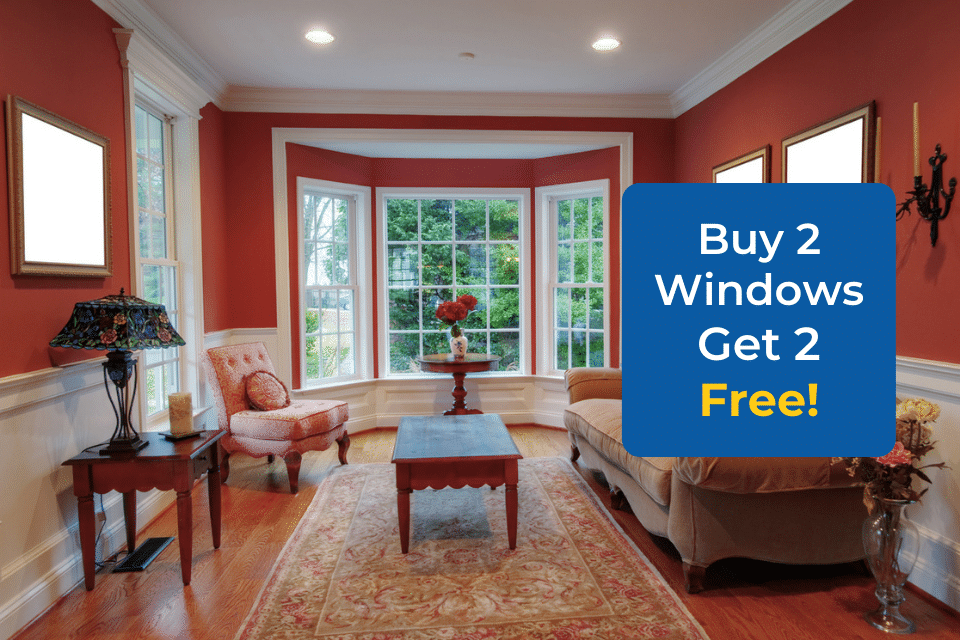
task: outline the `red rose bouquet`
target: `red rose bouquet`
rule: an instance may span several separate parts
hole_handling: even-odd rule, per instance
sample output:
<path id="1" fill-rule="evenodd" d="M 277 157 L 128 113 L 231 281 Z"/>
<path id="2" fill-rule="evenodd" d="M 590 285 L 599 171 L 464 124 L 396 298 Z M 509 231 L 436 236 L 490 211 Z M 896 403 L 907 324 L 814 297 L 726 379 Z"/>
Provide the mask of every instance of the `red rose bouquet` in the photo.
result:
<path id="1" fill-rule="evenodd" d="M 440 302 L 436 310 L 436 317 L 445 324 L 450 325 L 450 329 L 452 337 L 459 337 L 461 333 L 458 322 L 464 320 L 470 312 L 474 310 L 478 302 L 474 296 L 468 294 L 464 294 L 459 296 L 456 300 Z"/>

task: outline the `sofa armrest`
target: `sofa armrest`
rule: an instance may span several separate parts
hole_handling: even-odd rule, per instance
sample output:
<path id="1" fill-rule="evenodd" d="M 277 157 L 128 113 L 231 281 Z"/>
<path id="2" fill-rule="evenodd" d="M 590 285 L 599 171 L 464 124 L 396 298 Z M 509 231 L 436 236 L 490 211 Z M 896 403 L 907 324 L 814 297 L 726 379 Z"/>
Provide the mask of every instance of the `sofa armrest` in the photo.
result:
<path id="1" fill-rule="evenodd" d="M 570 404 L 586 399 L 594 398 L 609 399 L 622 399 L 622 371 L 618 368 L 596 367 L 580 367 L 568 369 L 565 373 L 566 386 Z"/>
<path id="2" fill-rule="evenodd" d="M 750 493 L 768 493 L 853 486 L 858 483 L 846 473 L 845 466 L 841 463 L 834 464 L 829 457 L 783 457 L 779 458 L 727 457 L 679 457 L 674 464 L 674 472 L 679 479 L 689 485 L 721 492 L 745 494 Z"/>

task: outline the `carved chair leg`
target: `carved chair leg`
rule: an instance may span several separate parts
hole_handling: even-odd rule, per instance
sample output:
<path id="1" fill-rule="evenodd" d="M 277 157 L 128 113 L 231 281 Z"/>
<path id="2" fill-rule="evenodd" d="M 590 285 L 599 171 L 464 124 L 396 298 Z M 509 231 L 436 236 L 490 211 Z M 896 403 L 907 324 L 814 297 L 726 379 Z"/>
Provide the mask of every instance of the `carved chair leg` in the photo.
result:
<path id="1" fill-rule="evenodd" d="M 571 462 L 576 462 L 580 455 L 580 451 L 576 445 L 571 444 Z"/>
<path id="2" fill-rule="evenodd" d="M 347 456 L 347 452 L 350 446 L 350 439 L 346 430 L 338 441 L 338 457 L 341 465 L 348 465 Z"/>
<path id="3" fill-rule="evenodd" d="M 302 457 L 299 452 L 294 451 L 286 454 L 283 458 L 287 468 L 291 493 L 295 495 L 298 491 L 298 486 L 299 474 Z"/>
<path id="4" fill-rule="evenodd" d="M 696 566 L 687 562 L 683 562 L 683 569 L 686 591 L 691 594 L 701 592 L 704 588 L 704 580 L 706 567 Z"/>
<path id="5" fill-rule="evenodd" d="M 226 452 L 222 453 L 222 458 L 220 462 L 220 468 L 221 484 L 226 483 L 229 476 L 230 472 L 229 460 L 230 454 Z"/>

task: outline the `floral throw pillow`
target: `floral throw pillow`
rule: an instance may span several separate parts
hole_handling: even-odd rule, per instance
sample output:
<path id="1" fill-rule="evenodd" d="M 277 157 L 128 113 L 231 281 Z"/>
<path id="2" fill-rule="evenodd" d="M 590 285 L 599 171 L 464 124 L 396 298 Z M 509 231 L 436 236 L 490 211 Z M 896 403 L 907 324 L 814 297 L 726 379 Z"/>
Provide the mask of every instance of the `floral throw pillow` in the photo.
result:
<path id="1" fill-rule="evenodd" d="M 274 375 L 266 371 L 257 371 L 245 377 L 245 386 L 249 402 L 252 408 L 262 411 L 266 411 L 284 408 L 290 404 L 289 394 L 283 383 Z"/>

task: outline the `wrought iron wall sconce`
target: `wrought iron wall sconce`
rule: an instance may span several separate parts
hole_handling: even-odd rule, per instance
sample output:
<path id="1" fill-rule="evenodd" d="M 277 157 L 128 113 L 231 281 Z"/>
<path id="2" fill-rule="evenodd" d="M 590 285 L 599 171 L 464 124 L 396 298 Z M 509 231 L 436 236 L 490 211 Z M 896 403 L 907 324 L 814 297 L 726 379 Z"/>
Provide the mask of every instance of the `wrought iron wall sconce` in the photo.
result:
<path id="1" fill-rule="evenodd" d="M 907 192 L 911 197 L 898 205 L 896 213 L 896 220 L 900 219 L 904 213 L 911 213 L 911 203 L 916 202 L 918 214 L 925 220 L 930 222 L 931 246 L 935 246 L 938 238 L 938 223 L 948 216 L 957 183 L 957 178 L 951 178 L 949 182 L 949 192 L 943 189 L 942 168 L 943 162 L 947 159 L 947 155 L 941 152 L 941 145 L 937 144 L 935 148 L 935 155 L 927 160 L 933 169 L 930 187 L 922 183 L 922 178 L 920 174 L 914 176 L 914 190 Z M 941 195 L 944 201 L 942 208 L 940 202 Z"/>

